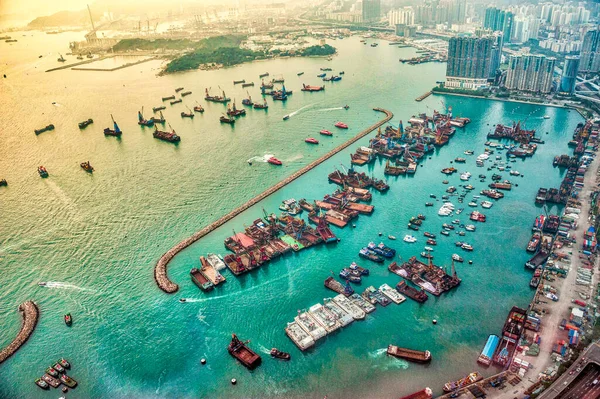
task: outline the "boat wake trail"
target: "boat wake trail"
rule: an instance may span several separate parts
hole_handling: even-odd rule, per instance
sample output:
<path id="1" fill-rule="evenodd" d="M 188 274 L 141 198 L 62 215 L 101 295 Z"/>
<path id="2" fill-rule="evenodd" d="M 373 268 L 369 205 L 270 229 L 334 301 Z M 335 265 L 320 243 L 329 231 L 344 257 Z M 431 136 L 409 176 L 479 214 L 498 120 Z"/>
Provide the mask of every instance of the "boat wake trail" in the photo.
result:
<path id="1" fill-rule="evenodd" d="M 185 303 L 193 303 L 200 302 L 204 301 L 204 299 L 192 298 L 182 298 L 185 299 Z"/>
<path id="2" fill-rule="evenodd" d="M 383 349 L 379 349 L 369 352 L 368 355 L 371 358 L 380 358 L 387 353 L 387 348 L 381 348 Z"/>
<path id="3" fill-rule="evenodd" d="M 255 162 L 262 162 L 267 163 L 270 158 L 274 156 L 273 154 L 266 154 L 262 156 L 256 156 L 251 158 L 247 160 L 248 163 Z"/>
<path id="4" fill-rule="evenodd" d="M 271 352 L 270 349 L 266 348 L 264 345 L 258 344 L 258 345 L 260 352 L 264 353 L 265 354 L 269 354 L 269 356 Z"/>
<path id="5" fill-rule="evenodd" d="M 162 383 L 162 379 L 166 373 L 167 371 L 165 368 L 161 373 L 158 380 L 158 386 L 155 392 L 156 396 L 157 395 L 159 394 Z"/>
<path id="6" fill-rule="evenodd" d="M 368 353 L 369 358 L 374 359 L 378 359 L 381 361 L 371 366 L 372 368 L 384 371 L 398 369 L 407 369 L 409 366 L 408 362 L 404 360 L 386 355 L 387 351 L 387 348 L 380 348 L 382 349 L 377 349 Z"/>
<path id="7" fill-rule="evenodd" d="M 198 320 L 207 326 L 211 326 L 206 322 L 206 317 L 203 313 L 201 308 L 198 312 L 197 317 Z"/>
<path id="8" fill-rule="evenodd" d="M 45 179 L 46 184 L 47 184 L 62 202 L 66 205 L 73 206 L 74 204 L 73 202 L 57 184 L 51 180 Z"/>
<path id="9" fill-rule="evenodd" d="M 342 107 L 335 107 L 333 108 L 326 108 L 317 110 L 317 111 L 322 112 L 338 110 L 342 110 L 344 108 Z"/>
<path id="10" fill-rule="evenodd" d="M 51 282 L 46 282 L 45 288 L 55 289 L 59 289 L 72 290 L 81 291 L 94 292 L 96 291 L 86 288 L 80 287 L 76 285 L 68 283 L 60 282 L 55 282 L 49 281 Z"/>
<path id="11" fill-rule="evenodd" d="M 290 118 L 291 117 L 294 116 L 301 112 L 303 110 L 313 106 L 317 104 L 318 103 L 312 103 L 314 104 L 309 104 L 304 106 L 297 110 L 292 112 L 293 113 L 288 114 Z"/>

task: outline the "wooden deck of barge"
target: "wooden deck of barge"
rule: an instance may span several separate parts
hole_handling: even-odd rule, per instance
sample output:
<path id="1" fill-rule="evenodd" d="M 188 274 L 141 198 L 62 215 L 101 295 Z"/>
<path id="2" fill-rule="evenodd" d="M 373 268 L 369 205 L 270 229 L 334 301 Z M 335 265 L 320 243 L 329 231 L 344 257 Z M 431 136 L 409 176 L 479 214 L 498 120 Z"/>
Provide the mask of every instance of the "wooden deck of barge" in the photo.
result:
<path id="1" fill-rule="evenodd" d="M 393 117 L 393 112 L 380 108 L 374 108 L 374 111 L 385 113 L 385 118 L 372 125 L 359 133 L 355 136 L 306 166 L 281 181 L 227 214 L 180 242 L 163 254 L 156 264 L 154 270 L 154 276 L 158 287 L 166 293 L 176 293 L 180 287 L 168 278 L 167 271 L 168 263 L 181 251 L 211 232 L 269 196 L 314 168 L 333 156 L 340 152 L 391 120 Z"/>

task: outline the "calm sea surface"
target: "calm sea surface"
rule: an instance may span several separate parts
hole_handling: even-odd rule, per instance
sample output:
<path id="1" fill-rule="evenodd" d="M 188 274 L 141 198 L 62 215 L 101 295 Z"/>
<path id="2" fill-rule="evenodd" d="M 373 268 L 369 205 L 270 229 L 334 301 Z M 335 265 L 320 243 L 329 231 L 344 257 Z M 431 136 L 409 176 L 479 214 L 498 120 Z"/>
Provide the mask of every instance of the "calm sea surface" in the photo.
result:
<path id="1" fill-rule="evenodd" d="M 63 356 L 72 362 L 72 375 L 79 383 L 73 397 L 151 398 L 214 397 L 397 397 L 428 385 L 440 394 L 442 384 L 474 370 L 490 375 L 496 370 L 481 370 L 475 362 L 489 334 L 499 332 L 511 305 L 526 307 L 532 295 L 528 282 L 531 274 L 523 268 L 532 221 L 542 211 L 532 203 L 538 186 L 559 187 L 562 172 L 552 167 L 552 157 L 567 152 L 567 143 L 580 117 L 575 111 L 457 97 L 431 96 L 419 104 L 413 100 L 444 78 L 445 64 L 405 65 L 397 60 L 415 55 L 414 49 L 400 49 L 383 42 L 376 48 L 362 45 L 357 37 L 331 42 L 340 52 L 331 62 L 323 59 L 279 59 L 208 72 L 196 71 L 157 78 L 161 63 L 154 61 L 112 72 L 71 71 L 43 72 L 57 65 L 58 53 L 68 53 L 67 42 L 82 39 L 82 33 L 50 35 L 29 31 L 14 44 L 0 43 L 0 99 L 0 177 L 8 180 L 9 186 L 0 190 L 0 347 L 10 343 L 22 323 L 16 309 L 23 300 L 34 299 L 42 310 L 39 325 L 28 343 L 0 367 L 0 397 L 57 398 L 60 391 L 43 392 L 32 383 L 53 361 Z M 373 193 L 374 215 L 358 217 L 355 228 L 333 229 L 342 242 L 290 254 L 240 278 L 226 272 L 227 283 L 206 295 L 190 282 L 188 270 L 198 265 L 198 256 L 211 252 L 226 254 L 223 239 L 262 215 L 262 208 L 273 213 L 284 198 L 319 198 L 337 188 L 327 182 L 327 173 L 348 164 L 353 145 L 179 254 L 170 264 L 169 275 L 181 288 L 176 295 L 165 295 L 153 282 L 153 267 L 158 258 L 173 245 L 351 137 L 383 116 L 371 109 L 380 106 L 394 112 L 394 124 L 417 113 L 451 106 L 455 115 L 471 117 L 473 123 L 457 131 L 450 143 L 422 162 L 415 177 L 387 178 L 391 188 L 386 194 Z M 510 177 L 519 185 L 486 212 L 489 220 L 463 238 L 476 248 L 470 255 L 453 246 L 458 236 L 438 237 L 434 263 L 447 265 L 455 251 L 474 262 L 456 265 L 462 284 L 455 290 L 421 305 L 411 300 L 383 308 L 319 342 L 311 351 L 300 353 L 282 330 L 300 310 L 333 295 L 322 284 L 328 274 L 359 260 L 356 252 L 370 241 L 393 234 L 400 239 L 390 243 L 404 259 L 420 253 L 426 241 L 419 231 L 417 244 L 402 243 L 408 219 L 420 212 L 428 216 L 421 231 L 439 232 L 443 221 L 435 207 L 424 208 L 430 194 L 444 194 L 442 168 L 468 148 L 481 154 L 491 125 L 521 120 L 546 140 L 533 158 L 510 164 L 525 177 Z M 204 88 L 223 89 L 240 104 L 247 91 L 231 83 L 237 79 L 256 82 L 248 92 L 259 100 L 259 73 L 286 77 L 286 88 L 295 92 L 285 104 L 269 100 L 269 111 L 251 110 L 233 127 L 218 123 L 225 107 L 203 102 Z M 193 92 L 182 104 L 167 106 L 164 115 L 183 140 L 178 146 L 153 139 L 151 129 L 138 127 L 136 113 L 143 107 L 146 115 L 180 85 Z M 250 373 L 227 354 L 226 347 L 232 331 L 251 341 L 251 347 L 263 354 L 263 365 Z M 434 362 L 424 367 L 385 356 L 385 349 L 389 343 L 432 351 Z M 342 82 L 327 83 L 324 93 L 300 93 L 301 83 L 317 84 L 320 66 L 346 71 Z M 395 284 L 400 280 L 383 266 L 358 262 L 372 271 L 361 286 Z M 102 129 L 111 125 L 111 113 L 124 132 L 121 139 L 103 136 Z M 272 346 L 292 353 L 292 362 L 273 361 L 267 353 Z M 180 118 L 180 112 L 193 107 L 197 99 L 207 111 L 191 120 Z M 471 158 L 459 170 L 492 175 Z M 363 169 L 379 178 L 383 177 L 383 161 Z M 281 168 L 260 161 L 269 153 L 285 162 Z M 80 170 L 79 163 L 89 160 L 97 171 L 92 176 Z M 32 131 L 51 122 L 57 129 L 37 136 Z M 61 316 L 71 311 L 75 324 L 66 328 Z M 76 123 L 91 117 L 95 123 L 80 131 Z M 43 164 L 51 176 L 42 180 L 35 169 Z M 346 132 L 333 129 L 336 120 L 350 125 Z M 318 137 L 319 146 L 304 144 L 305 137 Z M 334 137 L 318 136 L 321 128 L 334 131 Z M 488 185 L 472 179 L 476 192 Z M 37 287 L 40 281 L 51 282 L 51 288 Z M 449 184 L 462 184 L 455 174 Z M 466 223 L 469 209 L 458 217 Z M 181 297 L 195 301 L 179 304 Z"/>

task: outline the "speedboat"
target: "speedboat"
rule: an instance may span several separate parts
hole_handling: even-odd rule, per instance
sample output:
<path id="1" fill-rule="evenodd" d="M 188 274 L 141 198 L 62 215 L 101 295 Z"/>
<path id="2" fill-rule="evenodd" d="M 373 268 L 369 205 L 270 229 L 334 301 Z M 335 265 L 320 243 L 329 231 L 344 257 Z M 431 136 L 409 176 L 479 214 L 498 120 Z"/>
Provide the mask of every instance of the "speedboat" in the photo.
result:
<path id="1" fill-rule="evenodd" d="M 180 298 L 179 301 L 181 303 L 185 303 L 186 301 L 186 299 L 184 298 Z"/>
<path id="2" fill-rule="evenodd" d="M 327 130 L 321 130 L 320 133 L 321 135 L 332 136 L 332 132 L 331 132 Z"/>
<path id="3" fill-rule="evenodd" d="M 474 232 L 476 230 L 476 226 L 471 224 L 470 225 L 466 225 L 465 228 L 468 231 Z"/>
<path id="4" fill-rule="evenodd" d="M 465 153 L 463 154 L 468 155 L 472 155 L 474 154 L 474 150 L 467 150 L 463 152 Z"/>
<path id="5" fill-rule="evenodd" d="M 396 240 L 396 237 L 392 235 L 388 235 L 388 239 L 392 240 Z"/>
<path id="6" fill-rule="evenodd" d="M 346 104 L 343 108 L 346 110 L 350 109 L 349 108 L 348 104 L 347 106 Z"/>
<path id="7" fill-rule="evenodd" d="M 285 115 L 283 118 L 283 120 L 288 120 L 290 117 L 290 115 Z"/>
<path id="8" fill-rule="evenodd" d="M 306 143 L 315 144 L 319 144 L 319 141 L 314 138 L 306 138 L 305 141 Z"/>
<path id="9" fill-rule="evenodd" d="M 282 163 L 281 161 L 274 157 L 270 157 L 267 161 L 269 163 L 275 165 L 282 165 Z"/>
<path id="10" fill-rule="evenodd" d="M 38 286 L 44 287 L 47 286 L 47 283 L 45 282 L 40 282 L 39 281 Z"/>
<path id="11" fill-rule="evenodd" d="M 342 122 L 336 122 L 334 126 L 342 129 L 348 129 L 348 125 Z"/>
<path id="12" fill-rule="evenodd" d="M 449 234 L 450 233 L 446 230 L 442 230 L 440 233 L 443 235 L 448 236 Z"/>
<path id="13" fill-rule="evenodd" d="M 462 249 L 468 251 L 473 251 L 473 247 L 469 244 L 467 243 L 463 243 L 461 246 Z"/>
<path id="14" fill-rule="evenodd" d="M 434 249 L 428 246 L 426 246 L 423 248 L 427 251 L 433 251 Z"/>
<path id="15" fill-rule="evenodd" d="M 417 238 L 411 235 L 404 235 L 406 236 L 402 240 L 408 243 L 413 243 L 417 241 Z"/>

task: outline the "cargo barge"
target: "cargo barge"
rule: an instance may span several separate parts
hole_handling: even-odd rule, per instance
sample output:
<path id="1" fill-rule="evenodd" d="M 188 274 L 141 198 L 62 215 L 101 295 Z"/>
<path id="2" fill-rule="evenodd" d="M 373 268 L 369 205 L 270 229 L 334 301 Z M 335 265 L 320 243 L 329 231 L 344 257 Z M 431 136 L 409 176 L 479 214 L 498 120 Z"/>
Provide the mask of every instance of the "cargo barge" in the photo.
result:
<path id="1" fill-rule="evenodd" d="M 242 364 L 249 369 L 253 369 L 260 365 L 262 360 L 260 356 L 250 349 L 247 345 L 248 341 L 243 341 L 239 340 L 236 334 L 232 334 L 232 339 L 228 346 L 228 352 Z"/>
<path id="2" fill-rule="evenodd" d="M 387 349 L 387 354 L 395 357 L 414 362 L 421 363 L 426 363 L 430 362 L 432 358 L 430 351 L 426 350 L 424 351 L 420 351 L 403 348 L 393 345 L 389 345 Z"/>
<path id="3" fill-rule="evenodd" d="M 508 367 L 512 361 L 522 333 L 524 329 L 524 325 L 527 318 L 526 310 L 514 306 L 509 313 L 502 330 L 502 332 L 499 343 L 494 352 L 492 359 L 493 364 L 502 367 Z"/>
<path id="4" fill-rule="evenodd" d="M 485 366 L 489 366 L 491 364 L 493 355 L 499 343 L 499 337 L 493 334 L 489 336 L 487 341 L 480 355 L 477 360 L 477 362 Z"/>

